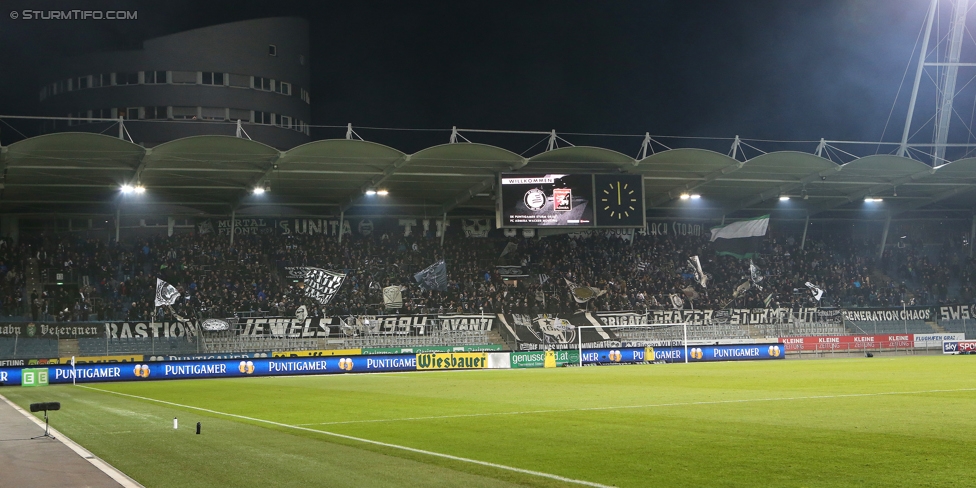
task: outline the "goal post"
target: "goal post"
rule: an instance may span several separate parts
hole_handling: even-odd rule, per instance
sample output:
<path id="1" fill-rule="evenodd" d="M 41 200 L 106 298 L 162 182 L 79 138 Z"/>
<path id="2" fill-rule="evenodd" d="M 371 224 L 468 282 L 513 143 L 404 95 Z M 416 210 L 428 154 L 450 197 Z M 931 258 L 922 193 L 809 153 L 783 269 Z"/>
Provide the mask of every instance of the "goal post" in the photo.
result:
<path id="1" fill-rule="evenodd" d="M 665 330 L 671 328 L 682 327 L 682 335 L 681 342 L 684 349 L 684 362 L 688 364 L 688 325 L 686 321 L 681 323 L 643 324 L 638 324 L 607 326 L 586 325 L 576 326 L 577 332 L 577 347 L 579 359 L 579 366 L 583 366 L 583 361 L 582 334 L 581 329 L 609 329 L 615 331 L 623 329 L 642 329 L 650 331 L 657 330 Z M 666 341 L 670 339 L 660 338 L 655 339 L 649 338 L 636 340 L 661 341 Z M 620 342 L 624 342 L 623 337 Z"/>

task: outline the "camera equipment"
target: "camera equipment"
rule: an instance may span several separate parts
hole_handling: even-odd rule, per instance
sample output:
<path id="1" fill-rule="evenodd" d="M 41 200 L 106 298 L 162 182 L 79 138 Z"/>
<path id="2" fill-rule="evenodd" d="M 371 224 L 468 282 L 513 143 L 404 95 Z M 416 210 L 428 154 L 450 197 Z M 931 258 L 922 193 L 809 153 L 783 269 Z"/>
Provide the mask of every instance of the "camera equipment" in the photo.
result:
<path id="1" fill-rule="evenodd" d="M 45 430 L 43 435 L 30 438 L 35 439 L 47 437 L 52 439 L 56 439 L 49 433 L 49 424 L 48 411 L 55 411 L 60 410 L 61 406 L 60 402 L 43 402 L 39 403 L 32 403 L 29 407 L 31 412 L 34 413 L 42 411 L 44 412 Z"/>

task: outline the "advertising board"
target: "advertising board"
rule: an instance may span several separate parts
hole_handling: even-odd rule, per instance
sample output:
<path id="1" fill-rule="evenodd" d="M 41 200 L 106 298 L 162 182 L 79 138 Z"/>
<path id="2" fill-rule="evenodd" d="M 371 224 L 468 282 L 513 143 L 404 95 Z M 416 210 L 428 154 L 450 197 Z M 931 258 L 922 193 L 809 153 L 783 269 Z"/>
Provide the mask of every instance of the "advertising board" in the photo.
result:
<path id="1" fill-rule="evenodd" d="M 956 340 L 954 341 L 947 341 L 943 342 L 943 354 L 976 354 L 976 340 Z"/>
<path id="2" fill-rule="evenodd" d="M 438 370 L 461 369 L 482 369 L 487 367 L 487 355 L 483 352 L 476 352 L 472 353 L 422 353 L 416 355 L 416 370 Z"/>

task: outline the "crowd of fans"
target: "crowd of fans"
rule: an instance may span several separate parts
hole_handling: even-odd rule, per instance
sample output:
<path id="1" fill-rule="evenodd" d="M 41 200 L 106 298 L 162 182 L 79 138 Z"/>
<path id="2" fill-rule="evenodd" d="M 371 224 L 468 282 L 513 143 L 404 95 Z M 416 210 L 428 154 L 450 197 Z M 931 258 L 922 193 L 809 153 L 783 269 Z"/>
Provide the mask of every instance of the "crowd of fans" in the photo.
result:
<path id="1" fill-rule="evenodd" d="M 976 262 L 968 257 L 968 247 L 947 241 L 935 256 L 920 240 L 902 239 L 877 257 L 878 242 L 841 236 L 799 243 L 793 236 L 769 233 L 758 256 L 751 261 L 716 254 L 706 236 L 637 235 L 630 240 L 612 236 L 521 238 L 482 238 L 448 237 L 442 246 L 439 238 L 389 235 L 348 236 L 340 243 L 331 235 L 238 236 L 232 245 L 226 235 L 186 233 L 119 243 L 67 234 L 21 237 L 19 244 L 0 239 L 0 315 L 58 321 L 171 319 L 174 315 L 199 319 L 257 314 L 286 317 L 305 304 L 313 314 L 330 315 L 448 313 L 570 313 L 580 310 L 638 310 L 675 308 L 675 298 L 686 308 L 758 308 L 782 306 L 885 307 L 971 301 L 976 295 Z M 329 305 L 321 306 L 306 298 L 300 283 L 288 277 L 287 267 L 312 266 L 348 273 L 345 281 Z M 413 275 L 442 258 L 448 269 L 448 291 L 422 289 Z M 32 268 L 62 273 L 69 279 L 62 285 L 28 289 L 27 275 Z M 182 296 L 172 307 L 157 308 L 154 304 L 157 277 L 175 286 Z M 384 308 L 382 288 L 393 285 L 403 286 L 403 306 L 394 310 Z M 606 291 L 583 305 L 575 301 L 568 282 Z M 698 255 L 708 280 L 703 287 L 687 259 Z M 521 266 L 521 277 L 508 279 L 499 272 L 497 265 Z M 824 290 L 823 298 L 817 303 L 807 281 Z M 756 277 L 750 271 L 750 262 L 758 269 Z"/>

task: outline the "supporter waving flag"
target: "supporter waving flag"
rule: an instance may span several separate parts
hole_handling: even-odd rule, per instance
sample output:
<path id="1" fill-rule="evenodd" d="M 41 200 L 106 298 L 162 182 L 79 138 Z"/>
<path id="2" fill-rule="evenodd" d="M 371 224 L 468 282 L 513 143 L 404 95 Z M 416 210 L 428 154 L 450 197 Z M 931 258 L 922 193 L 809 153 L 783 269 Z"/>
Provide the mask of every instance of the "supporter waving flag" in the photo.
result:
<path id="1" fill-rule="evenodd" d="M 750 274 L 750 279 L 753 285 L 760 291 L 762 291 L 762 288 L 759 284 L 764 278 L 761 273 L 760 269 L 756 266 L 754 264 L 750 258 L 749 268 Z"/>
<path id="2" fill-rule="evenodd" d="M 311 267 L 289 267 L 288 270 L 292 276 L 296 276 L 303 280 L 303 289 L 306 296 L 315 300 L 323 305 L 327 305 L 338 291 L 347 274 Z"/>
<path id="3" fill-rule="evenodd" d="M 155 300 L 155 306 L 157 307 L 165 305 L 173 305 L 181 295 L 174 286 L 158 278 L 157 277 L 157 282 Z"/>
<path id="4" fill-rule="evenodd" d="M 806 282 L 805 285 L 810 289 L 814 299 L 819 302 L 824 294 L 824 290 L 821 288 L 815 285 L 810 282 Z"/>
<path id="5" fill-rule="evenodd" d="M 571 290 L 574 300 L 580 304 L 585 303 L 594 298 L 596 298 L 606 293 L 606 291 L 593 287 L 581 286 L 565 278 L 563 278 Z"/>
<path id="6" fill-rule="evenodd" d="M 718 254 L 730 255 L 740 259 L 745 259 L 753 257 L 758 253 L 762 237 L 767 233 L 769 221 L 769 215 L 764 215 L 757 218 L 735 222 L 724 226 L 711 228 L 711 241 Z"/>
<path id="7" fill-rule="evenodd" d="M 446 265 L 445 260 L 440 260 L 423 270 L 415 274 L 414 278 L 419 284 L 421 288 L 433 290 L 444 291 L 448 291 L 448 283 Z"/>
<path id="8" fill-rule="evenodd" d="M 696 281 L 704 288 L 706 288 L 709 277 L 702 269 L 699 257 L 696 255 L 688 259 L 688 264 L 692 269 L 694 273 Z"/>

